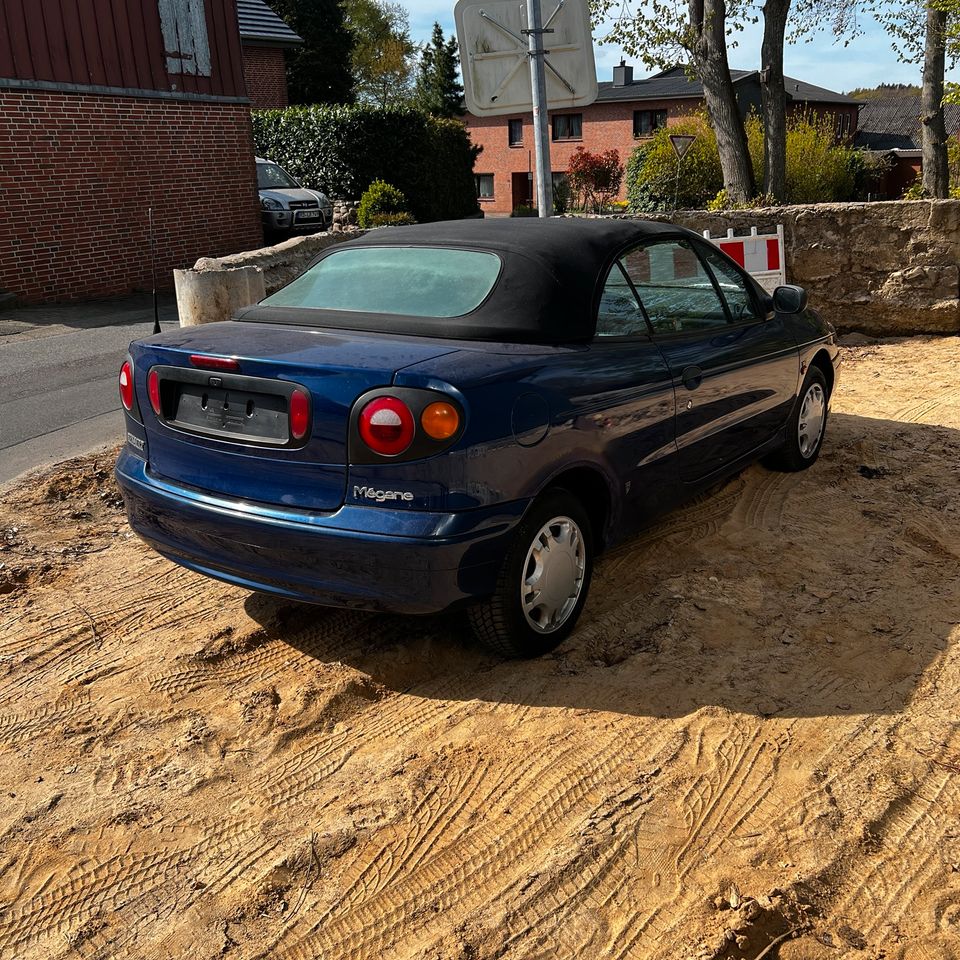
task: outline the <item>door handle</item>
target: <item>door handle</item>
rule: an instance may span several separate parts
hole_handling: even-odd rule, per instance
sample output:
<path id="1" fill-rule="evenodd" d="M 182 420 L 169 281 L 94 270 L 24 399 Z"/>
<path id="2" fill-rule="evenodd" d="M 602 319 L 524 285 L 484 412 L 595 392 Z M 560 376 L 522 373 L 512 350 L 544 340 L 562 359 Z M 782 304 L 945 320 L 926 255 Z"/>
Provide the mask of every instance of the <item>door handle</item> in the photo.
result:
<path id="1" fill-rule="evenodd" d="M 692 391 L 699 387 L 703 379 L 703 371 L 696 365 L 685 367 L 681 374 L 681 380 L 683 384 L 687 389 Z"/>

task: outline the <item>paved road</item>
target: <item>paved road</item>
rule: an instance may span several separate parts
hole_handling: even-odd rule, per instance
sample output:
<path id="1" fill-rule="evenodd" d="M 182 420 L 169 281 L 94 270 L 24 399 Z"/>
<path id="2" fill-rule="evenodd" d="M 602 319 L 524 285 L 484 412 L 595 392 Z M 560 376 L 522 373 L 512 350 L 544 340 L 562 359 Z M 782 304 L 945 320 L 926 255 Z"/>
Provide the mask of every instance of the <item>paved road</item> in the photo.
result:
<path id="1" fill-rule="evenodd" d="M 28 470 L 91 451 L 103 445 L 119 442 L 123 434 L 116 378 L 130 341 L 153 332 L 152 301 L 142 297 L 91 304 L 21 309 L 0 314 L 0 485 Z M 162 301 L 161 319 L 164 330 L 176 325 L 176 309 L 171 297 Z"/>

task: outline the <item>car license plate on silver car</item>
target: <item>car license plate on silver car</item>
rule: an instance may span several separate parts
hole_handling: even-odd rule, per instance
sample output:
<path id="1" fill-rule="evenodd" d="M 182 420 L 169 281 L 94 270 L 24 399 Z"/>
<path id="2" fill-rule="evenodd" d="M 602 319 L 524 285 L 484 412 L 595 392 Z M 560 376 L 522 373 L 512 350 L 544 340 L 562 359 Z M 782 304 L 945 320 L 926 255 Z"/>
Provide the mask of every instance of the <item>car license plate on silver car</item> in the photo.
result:
<path id="1" fill-rule="evenodd" d="M 301 211 L 297 215 L 298 219 L 318 219 L 320 215 L 319 211 Z"/>

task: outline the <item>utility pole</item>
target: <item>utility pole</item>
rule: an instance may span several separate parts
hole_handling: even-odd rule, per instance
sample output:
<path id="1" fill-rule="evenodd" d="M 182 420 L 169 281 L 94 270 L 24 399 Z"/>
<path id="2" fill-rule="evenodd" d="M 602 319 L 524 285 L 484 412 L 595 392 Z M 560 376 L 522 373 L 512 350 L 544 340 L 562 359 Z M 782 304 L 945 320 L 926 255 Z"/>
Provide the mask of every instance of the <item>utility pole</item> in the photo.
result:
<path id="1" fill-rule="evenodd" d="M 527 13 L 528 29 L 524 31 L 527 35 L 530 64 L 537 175 L 537 197 L 539 218 L 551 217 L 553 211 L 552 171 L 550 165 L 550 148 L 544 63 L 545 57 L 541 8 L 540 0 L 527 0 Z"/>

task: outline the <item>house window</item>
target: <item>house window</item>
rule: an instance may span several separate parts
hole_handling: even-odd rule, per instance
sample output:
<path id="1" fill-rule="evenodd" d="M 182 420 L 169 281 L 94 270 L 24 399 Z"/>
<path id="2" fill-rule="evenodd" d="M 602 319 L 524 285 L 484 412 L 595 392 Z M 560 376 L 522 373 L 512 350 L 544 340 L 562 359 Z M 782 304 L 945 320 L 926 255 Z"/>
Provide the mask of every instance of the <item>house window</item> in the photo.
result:
<path id="1" fill-rule="evenodd" d="M 553 134 L 552 138 L 554 141 L 565 140 L 577 140 L 582 138 L 582 114 L 564 114 L 556 115 L 552 118 L 553 128 Z"/>
<path id="2" fill-rule="evenodd" d="M 652 135 L 657 130 L 667 125 L 667 110 L 638 110 L 633 112 L 633 137 L 644 137 Z"/>
<path id="3" fill-rule="evenodd" d="M 519 146 L 523 144 L 523 123 L 522 119 L 512 119 L 508 121 L 508 142 L 510 146 Z"/>
<path id="4" fill-rule="evenodd" d="M 850 134 L 851 118 L 849 113 L 838 113 L 836 116 L 836 134 L 838 139 L 846 138 Z"/>
<path id="5" fill-rule="evenodd" d="M 475 178 L 478 199 L 493 199 L 494 195 L 494 175 L 492 174 L 476 174 Z"/>

